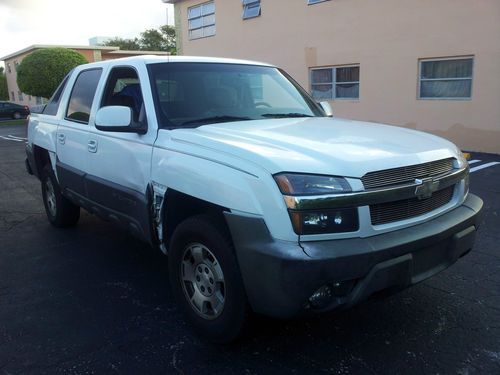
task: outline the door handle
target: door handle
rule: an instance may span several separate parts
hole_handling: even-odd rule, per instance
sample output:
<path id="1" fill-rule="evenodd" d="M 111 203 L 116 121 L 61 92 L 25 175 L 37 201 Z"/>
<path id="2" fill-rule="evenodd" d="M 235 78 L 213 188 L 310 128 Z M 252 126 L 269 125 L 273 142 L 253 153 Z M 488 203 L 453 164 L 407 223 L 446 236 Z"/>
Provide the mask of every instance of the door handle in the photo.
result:
<path id="1" fill-rule="evenodd" d="M 62 133 L 58 133 L 57 136 L 58 142 L 63 145 L 65 144 L 65 142 L 66 136 Z"/>
<path id="2" fill-rule="evenodd" d="M 96 153 L 97 152 L 97 148 L 98 144 L 96 140 L 90 140 L 88 143 L 88 151 L 92 153 Z"/>

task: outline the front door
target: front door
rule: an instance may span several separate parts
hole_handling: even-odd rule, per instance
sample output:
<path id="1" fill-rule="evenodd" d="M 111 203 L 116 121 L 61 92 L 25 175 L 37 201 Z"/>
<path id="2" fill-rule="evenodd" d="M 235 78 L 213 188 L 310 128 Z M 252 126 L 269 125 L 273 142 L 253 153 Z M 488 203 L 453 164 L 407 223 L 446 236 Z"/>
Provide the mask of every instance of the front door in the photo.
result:
<path id="1" fill-rule="evenodd" d="M 100 131 L 93 126 L 89 127 L 89 141 L 95 145 L 93 152 L 89 154 L 89 160 L 87 184 L 89 199 L 108 210 L 107 215 L 118 220 L 140 236 L 147 238 L 150 229 L 147 191 L 150 178 L 150 169 L 152 149 L 156 136 L 156 128 L 150 125 L 146 134 Z M 145 87 L 148 87 L 147 72 L 144 67 L 140 78 L 140 67 L 124 66 L 114 67 L 109 73 L 100 101 L 100 107 L 111 106 L 126 106 L 131 108 L 133 121 L 147 125 L 146 109 L 144 102 Z"/>

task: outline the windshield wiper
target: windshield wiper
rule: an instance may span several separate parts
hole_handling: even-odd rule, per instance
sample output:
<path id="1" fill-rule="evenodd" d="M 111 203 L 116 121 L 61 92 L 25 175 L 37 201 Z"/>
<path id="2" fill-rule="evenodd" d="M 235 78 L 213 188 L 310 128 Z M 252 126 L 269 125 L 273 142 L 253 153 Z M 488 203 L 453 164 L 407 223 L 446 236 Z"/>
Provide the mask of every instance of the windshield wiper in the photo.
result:
<path id="1" fill-rule="evenodd" d="M 301 113 L 269 113 L 261 115 L 262 117 L 277 118 L 287 118 L 306 117 L 314 117 L 314 116 Z"/>
<path id="2" fill-rule="evenodd" d="M 219 123 L 223 122 L 240 121 L 252 120 L 252 119 L 248 117 L 244 117 L 232 116 L 225 115 L 223 116 L 215 116 L 197 119 L 188 121 L 181 124 L 182 125 L 191 125 L 207 123 Z"/>

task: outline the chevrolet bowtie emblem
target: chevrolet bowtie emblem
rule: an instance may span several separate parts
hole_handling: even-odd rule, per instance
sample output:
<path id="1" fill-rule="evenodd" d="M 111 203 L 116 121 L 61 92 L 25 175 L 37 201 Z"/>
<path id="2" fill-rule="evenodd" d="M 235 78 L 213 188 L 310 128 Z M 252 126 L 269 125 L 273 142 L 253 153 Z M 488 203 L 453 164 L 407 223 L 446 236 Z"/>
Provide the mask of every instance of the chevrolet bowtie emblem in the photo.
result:
<path id="1" fill-rule="evenodd" d="M 432 178 L 428 178 L 424 179 L 415 179 L 415 182 L 417 185 L 415 190 L 415 194 L 418 199 L 426 199 L 431 197 L 433 193 L 439 189 L 440 182 L 436 181 Z"/>

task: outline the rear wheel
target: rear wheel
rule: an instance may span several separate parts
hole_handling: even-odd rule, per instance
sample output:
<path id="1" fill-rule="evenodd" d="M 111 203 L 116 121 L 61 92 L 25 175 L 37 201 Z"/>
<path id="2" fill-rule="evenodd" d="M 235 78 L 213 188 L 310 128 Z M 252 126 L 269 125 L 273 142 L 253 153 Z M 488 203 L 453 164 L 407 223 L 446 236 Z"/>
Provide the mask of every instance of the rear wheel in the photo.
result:
<path id="1" fill-rule="evenodd" d="M 56 227 L 68 227 L 73 226 L 78 222 L 80 214 L 80 210 L 79 206 L 75 205 L 62 195 L 56 178 L 49 164 L 43 170 L 41 178 L 41 186 L 44 205 L 49 222 Z"/>
<path id="2" fill-rule="evenodd" d="M 21 115 L 19 112 L 14 112 L 13 114 L 13 118 L 16 119 L 21 119 L 22 116 Z"/>
<path id="3" fill-rule="evenodd" d="M 180 304 L 188 320 L 194 327 L 199 334 L 215 342 L 224 343 L 236 339 L 241 332 L 247 320 L 247 301 L 242 280 L 231 242 L 222 224 L 217 224 L 217 219 L 202 215 L 187 219 L 178 226 L 173 235 L 169 256 L 169 276 L 174 295 Z"/>

